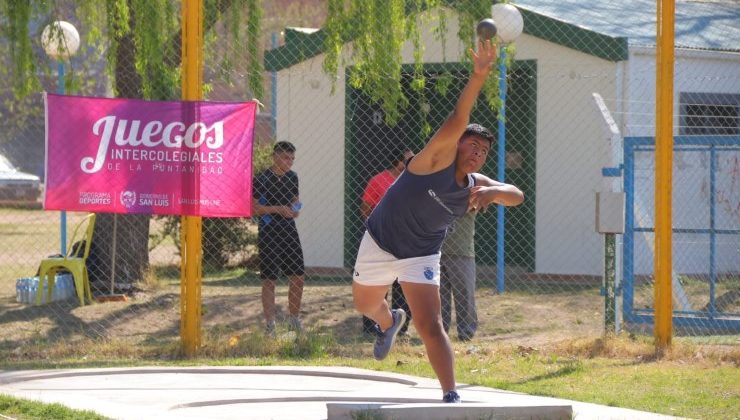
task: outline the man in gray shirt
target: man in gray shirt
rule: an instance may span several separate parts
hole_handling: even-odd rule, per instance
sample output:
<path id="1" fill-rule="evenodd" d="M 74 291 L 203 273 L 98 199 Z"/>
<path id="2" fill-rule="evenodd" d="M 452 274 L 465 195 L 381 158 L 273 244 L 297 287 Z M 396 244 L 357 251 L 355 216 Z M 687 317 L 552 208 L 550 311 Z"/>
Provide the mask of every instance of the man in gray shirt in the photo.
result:
<path id="1" fill-rule="evenodd" d="M 452 315 L 452 306 L 454 302 L 458 340 L 469 341 L 475 335 L 478 323 L 475 300 L 476 276 L 475 250 L 474 245 L 475 223 L 477 212 L 470 211 L 465 215 L 458 219 L 448 228 L 447 235 L 442 247 L 440 264 L 441 268 L 440 285 L 441 308 L 444 330 L 449 333 Z"/>

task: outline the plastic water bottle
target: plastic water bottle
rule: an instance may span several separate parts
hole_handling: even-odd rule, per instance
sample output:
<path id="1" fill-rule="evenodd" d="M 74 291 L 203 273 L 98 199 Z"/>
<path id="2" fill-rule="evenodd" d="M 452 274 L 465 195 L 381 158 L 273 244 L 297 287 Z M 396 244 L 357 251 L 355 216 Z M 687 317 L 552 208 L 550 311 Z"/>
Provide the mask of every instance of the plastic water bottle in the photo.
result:
<path id="1" fill-rule="evenodd" d="M 34 303 L 35 301 L 36 296 L 38 292 L 39 284 L 38 277 L 34 277 L 31 281 L 31 286 L 29 289 L 29 295 L 28 302 L 30 303 Z M 42 293 L 41 299 L 41 303 L 44 303 L 44 299 L 45 297 Z"/>
<path id="2" fill-rule="evenodd" d="M 35 303 L 37 294 L 39 293 L 39 289 L 41 289 L 41 298 L 40 303 L 42 304 L 46 303 L 46 289 L 40 282 L 38 277 L 34 277 L 31 281 L 32 285 L 30 289 L 29 298 L 28 303 Z"/>
<path id="3" fill-rule="evenodd" d="M 24 303 L 29 303 L 28 300 L 28 292 L 30 288 L 30 279 L 26 278 L 22 285 L 21 294 L 21 302 Z"/>
<path id="4" fill-rule="evenodd" d="M 63 292 L 60 299 L 64 300 L 68 299 L 74 295 L 74 289 L 72 283 L 72 276 L 68 274 L 64 274 L 61 279 L 61 283 L 63 286 Z"/>
<path id="5" fill-rule="evenodd" d="M 57 292 L 57 296 L 53 299 L 56 301 L 62 300 L 65 298 L 66 292 L 66 276 L 57 276 L 57 278 L 55 288 L 55 292 Z"/>
<path id="6" fill-rule="evenodd" d="M 23 280 L 22 278 L 16 280 L 16 302 L 21 302 L 22 297 L 21 294 Z"/>
<path id="7" fill-rule="evenodd" d="M 25 300 L 24 298 L 25 303 L 32 303 L 34 296 L 35 298 L 34 293 L 37 287 L 37 283 L 35 282 L 33 278 L 30 278 L 25 293 Z"/>
<path id="8" fill-rule="evenodd" d="M 57 277 L 57 282 L 56 282 L 53 290 L 52 293 L 51 301 L 57 301 L 61 299 L 59 299 L 61 290 L 62 290 L 60 286 L 61 286 L 60 282 L 58 280 L 58 275 Z"/>

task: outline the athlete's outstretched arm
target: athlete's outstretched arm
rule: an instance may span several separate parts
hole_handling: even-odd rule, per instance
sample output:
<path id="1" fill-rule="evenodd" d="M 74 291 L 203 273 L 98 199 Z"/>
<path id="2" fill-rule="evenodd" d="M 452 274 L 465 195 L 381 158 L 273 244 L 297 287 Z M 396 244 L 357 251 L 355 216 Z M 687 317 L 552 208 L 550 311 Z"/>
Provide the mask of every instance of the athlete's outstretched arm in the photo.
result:
<path id="1" fill-rule="evenodd" d="M 494 204 L 500 204 L 506 206 L 516 206 L 522 203 L 524 199 L 523 192 L 513 185 L 499 182 L 479 173 L 474 173 L 474 177 L 476 181 L 470 192 L 469 208 L 477 211 L 486 210 L 489 205 Z"/>
<path id="2" fill-rule="evenodd" d="M 436 172 L 449 166 L 456 157 L 457 144 L 469 122 L 470 114 L 480 92 L 496 58 L 496 46 L 488 40 L 479 43 L 477 52 L 469 50 L 473 63 L 473 69 L 471 75 L 458 100 L 455 108 L 442 125 L 432 137 L 421 152 L 416 155 L 411 161 L 407 168 L 414 174 L 422 175 Z"/>

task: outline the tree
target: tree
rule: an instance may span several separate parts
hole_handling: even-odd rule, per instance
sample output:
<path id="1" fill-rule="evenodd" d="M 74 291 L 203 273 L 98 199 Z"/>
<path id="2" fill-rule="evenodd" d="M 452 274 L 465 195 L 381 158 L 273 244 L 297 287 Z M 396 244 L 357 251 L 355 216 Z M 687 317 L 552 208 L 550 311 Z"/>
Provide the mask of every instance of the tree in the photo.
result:
<path id="1" fill-rule="evenodd" d="M 402 48 L 405 41 L 411 41 L 414 48 L 414 68 L 411 89 L 422 96 L 427 82 L 424 76 L 423 56 L 424 46 L 421 42 L 421 24 L 426 20 L 437 19 L 435 34 L 445 48 L 447 25 L 446 10 L 450 8 L 458 12 L 459 26 L 458 38 L 465 44 L 474 46 L 475 38 L 474 27 L 479 19 L 490 15 L 492 0 L 328 0 L 328 14 L 326 27 L 324 71 L 335 81 L 342 51 L 345 42 L 353 41 L 352 57 L 354 68 L 349 81 L 352 87 L 368 95 L 372 101 L 380 104 L 385 113 L 386 123 L 395 126 L 408 102 L 403 92 L 401 80 Z M 498 66 L 495 66 L 484 88 L 484 94 L 490 107 L 495 110 L 500 106 L 498 87 Z M 451 75 L 436 79 L 435 89 L 444 91 Z M 513 55 L 513 45 L 507 45 L 507 67 Z M 422 13 L 437 8 L 437 15 Z M 465 62 L 470 60 L 466 54 L 459 58 Z M 424 131 L 432 131 L 428 124 Z M 509 0 L 500 0 L 503 4 Z"/>
<path id="2" fill-rule="evenodd" d="M 69 20 L 71 15 L 77 16 L 86 32 L 89 48 L 105 53 L 106 66 L 115 95 L 121 97 L 166 100 L 179 99 L 180 83 L 180 48 L 181 38 L 179 0 L 86 0 L 74 2 L 63 0 L 2 0 L 4 35 L 8 42 L 14 93 L 17 99 L 40 91 L 36 62 L 43 59 L 33 47 L 32 41 L 38 39 L 37 33 L 48 22 L 56 20 Z M 149 266 L 148 247 L 150 217 L 145 215 L 115 215 L 117 237 L 113 237 L 114 215 L 102 213 L 97 219 L 89 264 L 93 282 L 106 286 L 111 275 L 112 243 L 116 241 L 116 284 L 134 283 L 142 279 Z M 262 96 L 262 67 L 259 55 L 260 27 L 262 8 L 260 0 L 204 0 L 204 32 L 208 33 L 220 25 L 226 28 L 225 35 L 217 42 L 233 42 L 236 48 L 246 48 L 249 62 L 249 85 L 255 97 Z M 67 84 L 85 77 L 78 72 L 70 72 Z M 246 19 L 246 27 L 239 23 Z M 216 37 L 205 37 L 213 42 Z"/>

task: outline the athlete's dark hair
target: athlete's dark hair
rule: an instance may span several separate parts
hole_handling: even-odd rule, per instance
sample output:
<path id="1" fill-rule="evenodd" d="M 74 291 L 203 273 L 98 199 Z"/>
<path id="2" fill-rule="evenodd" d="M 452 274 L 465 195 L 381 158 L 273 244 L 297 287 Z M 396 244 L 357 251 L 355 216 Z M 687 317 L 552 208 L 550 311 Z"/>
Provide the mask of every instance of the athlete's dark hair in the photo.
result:
<path id="1" fill-rule="evenodd" d="M 482 138 L 488 141 L 492 145 L 494 141 L 494 137 L 492 133 L 486 128 L 479 124 L 475 123 L 470 123 L 466 128 L 461 138 L 474 135 Z"/>
<path id="2" fill-rule="evenodd" d="M 293 153 L 296 151 L 296 147 L 290 142 L 286 141 L 279 141 L 274 145 L 273 152 L 274 153 L 286 152 Z"/>

